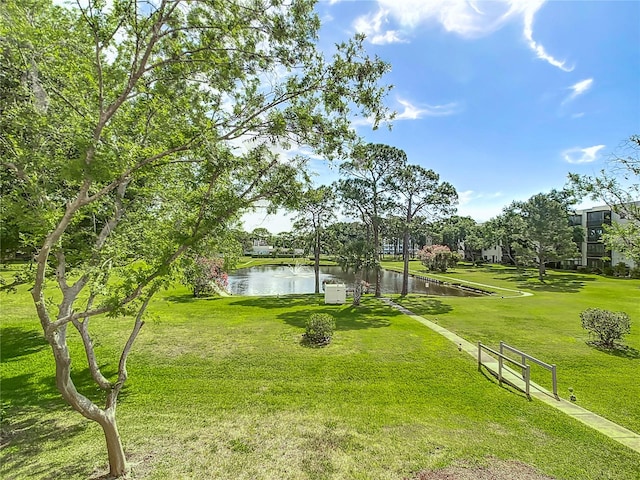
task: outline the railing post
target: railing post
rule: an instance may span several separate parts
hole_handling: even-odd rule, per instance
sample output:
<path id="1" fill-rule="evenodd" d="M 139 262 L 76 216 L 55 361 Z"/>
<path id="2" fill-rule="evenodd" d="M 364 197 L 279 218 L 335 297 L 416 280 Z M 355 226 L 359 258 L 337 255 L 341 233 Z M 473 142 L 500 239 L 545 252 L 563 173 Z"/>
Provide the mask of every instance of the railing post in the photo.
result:
<path id="1" fill-rule="evenodd" d="M 526 394 L 529 399 L 530 397 L 530 366 L 526 364 L 525 373 L 525 382 Z"/>
<path id="2" fill-rule="evenodd" d="M 480 341 L 478 341 L 478 359 L 477 357 L 478 363 L 478 371 L 481 371 L 481 359 L 482 351 L 481 349 L 482 345 Z"/>
<path id="3" fill-rule="evenodd" d="M 502 385 L 502 373 L 503 363 L 503 359 L 502 355 L 499 355 L 498 358 L 498 365 L 499 363 L 498 374 L 499 384 Z"/>
<path id="4" fill-rule="evenodd" d="M 500 348 L 499 350 L 501 354 L 503 354 L 503 350 L 504 342 L 502 341 L 500 341 Z"/>
<path id="5" fill-rule="evenodd" d="M 552 381 L 554 397 L 557 399 L 560 397 L 558 397 L 557 386 L 557 378 L 556 365 L 552 363 Z"/>

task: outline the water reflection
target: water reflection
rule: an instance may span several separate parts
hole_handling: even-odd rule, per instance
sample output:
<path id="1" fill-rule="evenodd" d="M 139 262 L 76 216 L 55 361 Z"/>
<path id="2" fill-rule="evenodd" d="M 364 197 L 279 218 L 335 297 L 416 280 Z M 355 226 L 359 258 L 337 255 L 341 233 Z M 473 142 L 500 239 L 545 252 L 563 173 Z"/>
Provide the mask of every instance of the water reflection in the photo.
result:
<path id="1" fill-rule="evenodd" d="M 259 266 L 241 269 L 229 274 L 229 291 L 233 294 L 251 296 L 297 294 L 313 293 L 315 288 L 315 279 L 312 267 L 295 265 L 297 266 Z M 430 283 L 411 277 L 409 277 L 409 293 L 417 293 L 442 296 L 478 296 L 476 294 L 451 287 Z M 320 282 L 327 281 L 336 281 L 349 285 L 353 284 L 355 278 L 352 273 L 346 273 L 338 266 L 321 266 L 320 271 Z M 395 272 L 382 270 L 381 289 L 383 294 L 396 294 L 401 292 L 402 284 L 402 275 Z M 374 284 L 369 291 L 374 292 Z M 374 281 L 373 275 L 370 281 Z"/>

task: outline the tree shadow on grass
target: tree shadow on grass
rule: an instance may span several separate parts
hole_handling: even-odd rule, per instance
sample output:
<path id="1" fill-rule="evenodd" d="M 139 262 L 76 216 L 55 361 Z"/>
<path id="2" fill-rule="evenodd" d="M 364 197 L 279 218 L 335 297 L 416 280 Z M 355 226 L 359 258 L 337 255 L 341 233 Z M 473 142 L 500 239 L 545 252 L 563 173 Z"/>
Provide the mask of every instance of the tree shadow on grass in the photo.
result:
<path id="1" fill-rule="evenodd" d="M 56 387 L 54 360 L 51 358 L 49 370 L 43 373 L 31 372 L 2 378 L 2 402 L 0 410 L 0 449 L 4 451 L 0 473 L 3 478 L 29 478 L 33 477 L 52 478 L 88 477 L 92 473 L 81 457 L 70 465 L 50 466 L 37 460 L 44 450 L 51 451 L 64 447 L 70 438 L 84 431 L 92 423 L 70 408 L 63 399 Z M 25 357 L 37 354 L 49 346 L 40 331 L 11 327 L 6 327 L 1 330 L 1 362 L 19 361 L 30 362 Z M 100 406 L 104 405 L 104 394 L 94 382 L 88 368 L 73 370 L 72 376 L 77 389 Z M 106 377 L 113 379 L 115 375 L 115 369 L 108 366 L 102 366 L 102 370 Z M 124 399 L 127 394 L 125 385 L 118 398 Z M 52 415 L 65 419 L 48 418 Z"/>
<path id="2" fill-rule="evenodd" d="M 48 345 L 43 335 L 42 331 L 32 330 L 27 330 L 17 327 L 5 327 L 0 330 L 0 362 L 6 362 L 36 353 L 47 347 Z"/>
<path id="3" fill-rule="evenodd" d="M 0 446 L 4 452 L 1 470 L 4 478 L 31 478 L 35 477 L 50 478 L 88 477 L 91 473 L 86 463 L 80 456 L 74 464 L 63 466 L 53 466 L 45 464 L 37 459 L 44 450 L 53 451 L 64 446 L 68 443 L 68 439 L 84 431 L 89 426 L 89 422 L 81 417 L 79 413 L 69 411 L 70 417 L 63 424 L 58 420 L 50 418 L 42 419 L 43 415 L 59 407 L 56 401 L 26 408 L 19 408 L 19 414 L 15 415 L 17 409 L 9 409 L 7 413 L 7 420 L 3 420 L 0 429 Z"/>
<path id="4" fill-rule="evenodd" d="M 180 295 L 173 295 L 162 297 L 162 301 L 163 300 L 174 303 L 181 303 L 181 304 L 202 302 L 207 300 L 207 302 L 220 300 L 227 297 L 225 297 L 214 295 L 202 297 L 194 297 L 193 294 L 184 294 Z"/>
<path id="5" fill-rule="evenodd" d="M 417 315 L 425 316 L 432 315 L 441 315 L 449 313 L 453 310 L 452 306 L 444 302 L 438 298 L 425 296 L 411 295 L 412 296 L 393 298 L 393 301 Z"/>
<path id="6" fill-rule="evenodd" d="M 251 307 L 258 307 L 268 309 L 278 309 L 304 306 L 319 305 L 324 305 L 324 295 L 306 294 L 308 295 L 288 295 L 257 297 L 242 297 L 230 304 Z"/>
<path id="7" fill-rule="evenodd" d="M 633 347 L 621 345 L 617 345 L 612 348 L 607 348 L 601 345 L 594 341 L 588 341 L 587 344 L 592 347 L 601 352 L 610 355 L 622 358 L 633 360 L 640 360 L 640 350 Z"/>
<path id="8" fill-rule="evenodd" d="M 574 273 L 563 273 L 551 272 L 546 276 L 542 282 L 538 279 L 538 275 L 525 271 L 526 272 L 511 270 L 507 271 L 494 272 L 498 275 L 497 279 L 509 281 L 514 283 L 516 288 L 522 290 L 528 290 L 542 292 L 573 293 L 577 293 L 586 286 L 586 283 L 595 281 L 595 277 Z"/>
<path id="9" fill-rule="evenodd" d="M 335 319 L 336 327 L 336 331 L 360 330 L 365 329 L 387 327 L 391 325 L 391 319 L 400 316 L 401 313 L 384 305 L 362 305 L 357 307 L 351 306 L 342 307 L 339 311 L 333 306 L 328 306 L 324 308 L 303 309 L 284 313 L 277 315 L 277 318 L 292 326 L 300 328 L 305 328 L 306 322 L 312 314 L 329 314 Z"/>

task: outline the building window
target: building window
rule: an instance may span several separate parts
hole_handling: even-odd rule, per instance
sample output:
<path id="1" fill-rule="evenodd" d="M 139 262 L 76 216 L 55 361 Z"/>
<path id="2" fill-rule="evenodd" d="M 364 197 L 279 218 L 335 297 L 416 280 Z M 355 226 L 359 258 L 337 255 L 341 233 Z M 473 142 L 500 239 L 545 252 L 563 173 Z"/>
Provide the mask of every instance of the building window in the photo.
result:
<path id="1" fill-rule="evenodd" d="M 597 242 L 601 241 L 601 238 L 603 233 L 603 229 L 600 225 L 600 227 L 589 227 L 587 230 L 587 241 L 590 242 Z"/>
<path id="2" fill-rule="evenodd" d="M 590 257 L 600 257 L 605 256 L 605 245 L 601 243 L 591 243 L 587 244 L 587 256 Z"/>
<path id="3" fill-rule="evenodd" d="M 604 224 L 611 224 L 611 211 L 607 210 L 600 210 L 602 211 L 587 212 L 587 226 L 598 226 Z"/>

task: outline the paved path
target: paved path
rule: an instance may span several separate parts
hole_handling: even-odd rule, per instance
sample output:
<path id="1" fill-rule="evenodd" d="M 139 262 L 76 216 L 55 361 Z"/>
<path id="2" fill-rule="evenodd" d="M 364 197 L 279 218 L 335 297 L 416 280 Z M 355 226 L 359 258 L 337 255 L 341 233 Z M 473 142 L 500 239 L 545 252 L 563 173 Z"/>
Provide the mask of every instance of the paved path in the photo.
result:
<path id="1" fill-rule="evenodd" d="M 553 393 L 530 381 L 530 396 L 539 400 L 561 411 L 592 428 L 639 453 L 640 453 L 640 435 L 608 420 L 569 401 L 555 398 Z M 395 303 L 390 298 L 381 298 L 384 302 L 443 336 L 458 345 L 461 350 L 469 354 L 477 361 L 478 347 L 439 325 L 424 318 Z M 510 370 L 505 376 L 508 380 L 524 391 L 524 383 L 521 377 L 514 372 Z M 498 366 L 497 360 L 487 354 L 483 354 L 482 358 L 483 364 L 496 373 Z"/>

